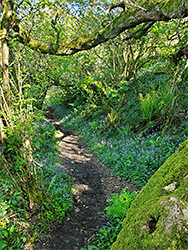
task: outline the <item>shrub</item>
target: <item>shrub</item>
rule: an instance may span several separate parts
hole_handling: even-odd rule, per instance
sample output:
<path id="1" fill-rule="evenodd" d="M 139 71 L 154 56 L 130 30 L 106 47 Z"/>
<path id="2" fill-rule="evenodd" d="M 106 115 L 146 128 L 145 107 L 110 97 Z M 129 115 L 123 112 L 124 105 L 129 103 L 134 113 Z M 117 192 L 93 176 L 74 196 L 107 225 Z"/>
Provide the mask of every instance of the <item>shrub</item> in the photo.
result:
<path id="1" fill-rule="evenodd" d="M 111 194 L 111 195 L 107 201 L 108 201 L 110 205 L 104 209 L 107 211 L 107 215 L 109 216 L 123 218 L 125 217 L 127 212 L 128 212 L 129 207 L 131 206 L 132 202 L 135 198 L 137 194 L 136 191 L 135 191 L 131 193 L 129 192 L 127 187 L 126 186 L 120 194 L 121 195 L 115 194 Z"/>

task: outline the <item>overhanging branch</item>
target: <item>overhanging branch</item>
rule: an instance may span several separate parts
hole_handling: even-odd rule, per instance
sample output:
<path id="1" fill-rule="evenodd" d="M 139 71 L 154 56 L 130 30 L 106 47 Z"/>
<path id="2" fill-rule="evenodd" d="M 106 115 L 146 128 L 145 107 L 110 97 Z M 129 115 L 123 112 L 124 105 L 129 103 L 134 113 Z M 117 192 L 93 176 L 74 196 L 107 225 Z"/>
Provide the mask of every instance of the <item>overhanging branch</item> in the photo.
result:
<path id="1" fill-rule="evenodd" d="M 122 8 L 124 12 L 126 9 L 127 9 L 125 5 L 125 3 L 123 0 L 122 2 L 118 2 L 114 4 L 111 5 L 107 12 L 107 13 L 112 12 L 110 11 L 116 8 Z"/>
<path id="2" fill-rule="evenodd" d="M 64 56 L 68 55 L 72 55 L 80 51 L 88 50 L 98 45 L 116 37 L 123 32 L 130 29 L 135 27 L 140 24 L 144 24 L 142 28 L 138 31 L 134 33 L 128 33 L 127 39 L 133 38 L 139 38 L 146 33 L 153 23 L 157 21 L 166 21 L 177 18 L 188 16 L 188 11 L 187 7 L 183 4 L 177 8 L 172 9 L 172 4 L 175 0 L 168 1 L 164 0 L 164 5 L 162 1 L 160 4 L 161 8 L 159 11 L 159 6 L 152 8 L 148 3 L 148 10 L 146 11 L 139 8 L 141 7 L 132 7 L 132 9 L 128 11 L 123 12 L 118 16 L 109 24 L 103 29 L 87 37 L 83 37 L 79 36 L 75 39 L 64 43 L 54 44 L 50 43 L 46 43 L 42 41 L 38 41 L 30 37 L 24 29 L 19 24 L 15 24 L 13 28 L 16 33 L 16 36 L 20 42 L 28 46 L 32 49 L 41 53 L 48 54 Z M 167 7 L 169 3 L 169 8 Z M 168 10 L 171 8 L 171 11 Z"/>

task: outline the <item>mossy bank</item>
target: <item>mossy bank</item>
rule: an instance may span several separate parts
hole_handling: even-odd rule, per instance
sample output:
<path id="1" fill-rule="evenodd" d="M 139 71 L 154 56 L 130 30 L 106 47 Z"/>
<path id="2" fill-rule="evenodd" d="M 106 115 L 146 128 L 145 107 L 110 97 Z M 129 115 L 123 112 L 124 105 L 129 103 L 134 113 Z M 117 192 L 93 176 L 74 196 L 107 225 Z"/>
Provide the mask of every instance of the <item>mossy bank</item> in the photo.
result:
<path id="1" fill-rule="evenodd" d="M 123 228 L 118 236 L 116 242 L 112 245 L 111 250 L 162 250 L 187 249 L 188 245 L 188 140 L 186 140 L 179 148 L 159 169 L 153 176 L 134 201 L 123 223 Z"/>

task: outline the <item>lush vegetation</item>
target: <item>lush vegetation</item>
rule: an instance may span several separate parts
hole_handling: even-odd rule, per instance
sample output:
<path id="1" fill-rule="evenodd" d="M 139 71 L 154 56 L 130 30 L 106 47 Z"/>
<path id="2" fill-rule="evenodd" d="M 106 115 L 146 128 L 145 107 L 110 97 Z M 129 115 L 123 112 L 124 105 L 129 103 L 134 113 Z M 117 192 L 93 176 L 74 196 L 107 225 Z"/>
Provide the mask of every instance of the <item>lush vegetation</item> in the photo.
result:
<path id="1" fill-rule="evenodd" d="M 61 163 L 58 150 L 57 141 L 54 136 L 55 132 L 55 128 L 49 123 L 39 113 L 26 130 L 30 129 L 32 139 L 32 144 L 33 156 L 35 160 L 33 164 L 29 166 L 31 173 L 36 173 L 35 177 L 39 186 L 39 189 L 43 196 L 42 205 L 36 206 L 31 210 L 31 204 L 29 199 L 23 191 L 23 183 L 25 175 L 21 169 L 24 159 L 18 159 L 17 155 L 13 155 L 13 160 L 17 160 L 16 164 L 17 168 L 16 169 L 8 162 L 4 162 L 4 156 L 1 160 L 2 168 L 0 174 L 0 179 L 2 184 L 1 188 L 0 197 L 1 202 L 0 207 L 0 249 L 25 249 L 25 245 L 33 243 L 35 238 L 40 234 L 54 221 L 58 221 L 61 223 L 66 211 L 72 206 L 72 195 L 71 191 L 72 185 L 72 180 L 65 172 Z M 18 140 L 20 140 L 18 130 L 13 133 L 9 133 L 7 137 L 9 148 L 8 153 L 11 158 L 11 150 L 16 154 L 16 150 L 19 150 Z M 35 128 L 31 130 L 31 126 Z"/>
<path id="2" fill-rule="evenodd" d="M 61 165 L 55 133 L 55 128 L 44 119 L 44 112 L 51 107 L 60 118 L 62 124 L 76 130 L 82 138 L 101 161 L 112 169 L 114 174 L 134 183 L 136 188 L 141 189 L 166 160 L 188 136 L 188 91 L 187 78 L 188 74 L 187 53 L 187 21 L 188 9 L 186 1 L 129 1 L 118 3 L 111 1 L 41 1 L 1 1 L 0 52 L 1 79 L 0 88 L 0 233 L 0 249 L 23 249 L 44 231 L 52 221 L 60 221 L 72 204 L 71 186 L 72 181 Z M 112 195 L 110 199 L 110 205 L 107 209 L 109 224 L 98 232 L 90 249 L 109 249 L 120 230 L 122 221 L 135 195 L 125 190 L 118 196 Z M 72 57 L 62 57 L 70 54 Z"/>
<path id="3" fill-rule="evenodd" d="M 91 104 L 87 101 L 83 111 L 83 105 L 77 105 L 72 109 L 68 108 L 64 105 L 59 105 L 59 94 L 61 91 L 57 91 L 56 102 L 54 96 L 54 88 L 53 91 L 53 99 L 49 98 L 46 104 L 53 108 L 61 120 L 62 124 L 77 131 L 82 138 L 103 163 L 110 167 L 115 175 L 123 177 L 128 181 L 133 181 L 136 187 L 140 189 L 146 184 L 151 177 L 165 161 L 169 156 L 173 154 L 182 142 L 186 140 L 188 133 L 187 125 L 188 121 L 188 117 L 186 112 L 180 115 L 173 115 L 171 123 L 162 120 L 162 124 L 158 122 L 160 115 L 151 119 L 145 118 L 147 110 L 163 112 L 157 107 L 162 104 L 158 101 L 154 104 L 158 106 L 152 109 L 153 103 L 150 99 L 147 102 L 148 96 L 152 99 L 153 89 L 149 95 L 146 88 L 145 93 L 146 98 L 143 100 L 143 96 L 138 100 L 128 99 L 126 106 L 121 113 L 121 118 L 112 122 L 109 117 L 109 113 L 105 114 L 105 112 L 100 109 L 104 107 Z M 125 217 L 129 207 L 121 200 L 125 198 L 128 204 L 132 201 L 130 197 L 134 197 L 134 193 L 130 196 L 124 191 L 120 196 L 114 195 L 108 200 L 113 202 L 107 209 L 109 217 L 108 225 L 98 230 L 88 249 L 110 249 L 110 247 L 115 240 L 122 227 L 122 222 Z M 157 86 L 167 76 L 154 79 L 154 77 L 148 74 L 143 78 L 153 78 L 153 81 Z M 117 102 L 121 96 L 121 90 L 115 97 Z M 142 112 L 144 100 L 146 100 L 146 107 Z M 116 112 L 111 108 L 111 114 L 115 113 L 112 119 L 115 117 Z M 186 100 L 181 107 L 186 109 Z M 163 92 L 159 94 L 165 98 L 167 98 Z M 141 111 L 142 116 L 138 117 Z M 60 94 L 60 99 L 64 97 Z M 149 116 L 154 114 L 149 112 Z M 147 121 L 143 129 L 143 124 Z"/>
<path id="4" fill-rule="evenodd" d="M 121 176 L 129 181 L 133 181 L 140 188 L 144 186 L 150 178 L 164 162 L 179 146 L 187 137 L 188 133 L 187 127 L 188 117 L 186 114 L 175 117 L 174 113 L 170 125 L 168 120 L 158 122 L 158 117 L 151 120 L 149 117 L 145 118 L 147 110 L 153 109 L 152 116 L 161 104 L 159 100 L 154 104 L 158 107 L 153 108 L 153 99 L 155 100 L 156 96 L 153 96 L 146 92 L 144 102 L 143 97 L 139 100 L 128 100 L 125 106 L 121 112 L 121 117 L 117 121 L 118 112 L 111 108 L 111 113 L 104 114 L 101 110 L 101 106 L 97 107 L 97 105 L 93 108 L 93 104 L 87 104 L 84 110 L 77 105 L 69 115 L 65 107 L 57 106 L 55 107 L 56 112 L 62 120 L 61 121 L 64 126 L 68 126 L 77 131 L 83 139 L 102 162 L 112 168 L 115 175 Z M 116 103 L 121 97 L 121 92 L 116 95 Z M 161 114 L 165 110 L 160 110 L 158 116 L 162 119 Z M 158 79 L 155 79 L 155 85 L 159 84 Z M 144 129 L 141 127 L 146 120 L 148 122 L 144 125 Z M 165 97 L 166 99 L 168 97 L 163 93 L 159 93 Z M 143 112 L 143 101 L 146 107 Z M 166 104 L 168 102 L 162 101 Z M 138 115 L 142 113 L 141 117 Z M 150 111 L 148 115 L 150 117 Z M 149 95 L 149 100 L 147 100 Z"/>
<path id="5" fill-rule="evenodd" d="M 187 162 L 188 152 L 188 140 L 186 140 L 173 155 L 172 154 L 151 178 L 133 202 L 129 212 L 123 222 L 123 228 L 117 239 L 110 249 L 113 250 L 119 249 L 122 250 L 126 249 L 130 250 L 135 249 L 156 249 L 160 247 L 161 250 L 172 249 L 180 249 L 187 250 L 186 229 L 187 218 L 181 212 L 184 208 L 184 202 L 188 201 L 182 197 L 186 197 L 186 188 L 188 184 L 188 179 L 184 177 L 188 174 Z M 175 206 L 178 210 L 173 210 Z M 173 219 L 169 221 L 171 215 Z M 176 227 L 180 224 L 180 228 Z M 174 224 L 174 218 L 176 221 Z M 185 201 L 181 203 L 182 200 Z"/>
<path id="6" fill-rule="evenodd" d="M 111 246 L 117 237 L 117 236 L 122 228 L 122 223 L 124 218 L 125 218 L 132 203 L 137 194 L 137 192 L 135 191 L 131 193 L 128 190 L 128 188 L 124 188 L 120 194 L 112 194 L 107 201 L 108 201 L 109 205 L 105 209 L 107 212 L 107 216 L 108 220 L 107 224 L 103 228 L 99 229 L 95 236 L 92 240 L 90 245 L 86 248 L 82 248 L 81 250 L 94 249 L 110 249 Z"/>

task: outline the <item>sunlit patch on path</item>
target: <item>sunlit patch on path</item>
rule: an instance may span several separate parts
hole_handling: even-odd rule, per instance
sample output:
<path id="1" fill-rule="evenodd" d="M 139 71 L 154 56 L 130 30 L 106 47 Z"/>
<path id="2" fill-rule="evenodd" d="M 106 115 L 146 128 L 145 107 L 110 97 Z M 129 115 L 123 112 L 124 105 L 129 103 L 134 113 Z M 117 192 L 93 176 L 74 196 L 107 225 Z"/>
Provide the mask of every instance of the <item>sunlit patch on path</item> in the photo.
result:
<path id="1" fill-rule="evenodd" d="M 70 135 L 61 140 L 60 144 L 59 144 L 61 151 L 61 157 L 65 157 L 70 159 L 74 162 L 78 162 L 82 163 L 90 161 L 92 157 L 92 154 L 88 152 L 82 148 L 80 147 L 80 143 L 77 136 L 71 135 Z"/>
<path id="2" fill-rule="evenodd" d="M 110 169 L 99 162 L 97 158 L 93 154 L 88 151 L 77 135 L 73 132 L 66 128 L 62 127 L 56 116 L 52 112 L 48 112 L 47 119 L 57 128 L 56 136 L 59 141 L 60 153 L 62 160 L 62 166 L 73 179 L 74 181 L 74 186 L 72 190 L 74 197 L 74 205 L 72 210 L 62 219 L 62 224 L 53 226 L 52 231 L 47 232 L 42 242 L 33 249 L 38 250 L 79 250 L 87 244 L 93 236 L 96 231 L 97 226 L 101 227 L 106 224 L 106 216 L 103 211 L 106 205 L 106 198 L 112 193 L 120 193 L 122 189 L 128 185 L 125 181 L 118 177 L 114 177 Z M 130 192 L 131 190 L 133 187 L 130 187 Z"/>

